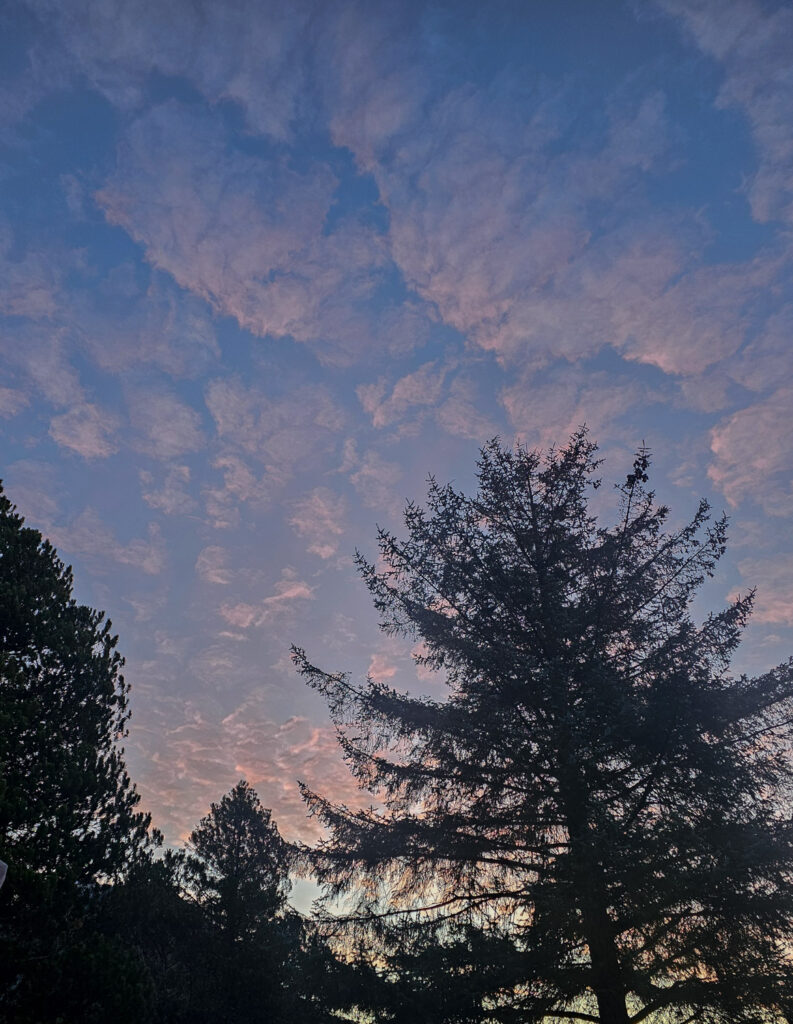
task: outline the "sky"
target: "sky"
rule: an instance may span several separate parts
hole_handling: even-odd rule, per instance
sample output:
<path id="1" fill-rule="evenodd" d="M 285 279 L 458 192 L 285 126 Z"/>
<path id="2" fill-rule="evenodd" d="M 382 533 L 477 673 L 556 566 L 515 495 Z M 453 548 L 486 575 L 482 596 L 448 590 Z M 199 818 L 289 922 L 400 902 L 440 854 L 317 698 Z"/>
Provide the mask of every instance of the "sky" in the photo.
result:
<path id="1" fill-rule="evenodd" d="M 757 608 L 736 668 L 759 673 L 793 653 L 793 276 L 793 4 L 756 0 L 552 0 L 428 3 L 338 0 L 5 0 L 0 9 L 0 470 L 7 494 L 74 568 L 77 599 L 108 611 L 132 687 L 127 763 L 156 825 L 176 844 L 240 777 L 248 778 L 288 839 L 315 838 L 299 796 L 297 779 L 338 800 L 358 800 L 321 698 L 294 673 L 288 647 L 296 642 L 316 664 L 440 697 L 444 680 L 416 673 L 409 644 L 385 637 L 352 561 L 356 549 L 374 556 L 377 524 L 399 530 L 403 503 L 424 496 L 428 474 L 472 490 L 477 447 L 495 434 L 533 446 L 561 443 L 584 421 L 602 448 L 604 481 L 622 481 L 642 441 L 654 452 L 653 484 L 677 524 L 691 516 L 701 495 L 731 516 L 731 547 L 700 602 L 703 612 L 756 585 Z"/>

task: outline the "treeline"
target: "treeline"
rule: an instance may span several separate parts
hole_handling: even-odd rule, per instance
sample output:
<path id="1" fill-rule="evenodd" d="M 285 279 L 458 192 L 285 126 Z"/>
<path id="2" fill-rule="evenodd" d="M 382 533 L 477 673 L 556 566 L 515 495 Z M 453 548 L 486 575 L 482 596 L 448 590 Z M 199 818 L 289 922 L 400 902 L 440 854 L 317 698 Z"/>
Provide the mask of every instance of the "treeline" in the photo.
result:
<path id="1" fill-rule="evenodd" d="M 10 866 L 0 896 L 0 1020 L 16 1024 L 122 1022 L 273 1022 L 324 1022 L 353 1002 L 362 971 L 334 957 L 313 927 L 287 901 L 292 853 L 253 790 L 242 780 L 196 827 L 185 850 L 162 852 L 160 835 L 139 807 L 139 797 L 125 767 L 122 746 L 128 715 L 128 689 L 110 622 L 72 598 L 72 574 L 38 532 L 26 527 L 6 496 L 0 492 L 0 858 Z"/>
<path id="2" fill-rule="evenodd" d="M 7 1021 L 329 1022 L 342 1019 L 393 1024 L 669 1024 L 791 1024 L 793 1014 L 793 659 L 753 679 L 728 668 L 752 609 L 752 591 L 696 623 L 691 603 L 725 550 L 727 523 L 701 501 L 691 521 L 669 528 L 669 512 L 647 487 L 651 454 L 642 448 L 617 493 L 615 523 L 601 526 L 589 501 L 600 484 L 595 446 L 582 428 L 563 448 L 543 453 L 491 443 L 480 452 L 477 494 L 470 496 L 431 481 L 426 506 L 407 505 L 404 538 L 380 530 L 378 561 L 357 560 L 386 632 L 413 640 L 417 661 L 446 678 L 447 700 L 431 700 L 316 666 L 300 648 L 292 651 L 298 670 L 326 697 L 348 768 L 374 800 L 356 811 L 308 789 L 302 795 L 327 832 L 316 848 L 288 846 L 244 780 L 210 809 L 184 851 L 164 853 L 123 764 L 128 692 L 109 622 L 73 600 L 71 573 L 0 494 L 0 857 L 11 865 L 0 899 L 0 1016 Z M 323 887 L 326 917 L 301 918 L 286 901 L 294 856 Z"/>

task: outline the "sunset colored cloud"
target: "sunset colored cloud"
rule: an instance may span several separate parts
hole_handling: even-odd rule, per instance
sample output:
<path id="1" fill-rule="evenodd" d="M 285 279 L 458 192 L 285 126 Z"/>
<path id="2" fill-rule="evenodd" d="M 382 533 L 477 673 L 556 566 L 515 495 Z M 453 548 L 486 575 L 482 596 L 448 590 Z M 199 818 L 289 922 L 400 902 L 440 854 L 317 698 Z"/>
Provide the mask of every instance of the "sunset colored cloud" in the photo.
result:
<path id="1" fill-rule="evenodd" d="M 377 525 L 399 531 L 404 501 L 423 499 L 428 473 L 469 491 L 479 444 L 494 436 L 550 446 L 585 422 L 602 445 L 604 482 L 623 480 L 637 444 L 653 450 L 652 484 L 678 522 L 703 495 L 732 516 L 736 541 L 712 583 L 715 603 L 757 585 L 756 631 L 750 632 L 745 658 L 762 659 L 771 633 L 782 646 L 792 641 L 789 522 L 793 507 L 793 249 L 793 12 L 777 0 L 655 0 L 648 4 L 363 3 L 358 0 L 296 0 L 292 3 L 126 0 L 14 0 L 3 12 L 14 58 L 0 66 L 0 135 L 6 156 L 0 205 L 0 472 L 10 497 L 73 566 L 79 599 L 109 611 L 133 688 L 129 760 L 157 822 L 176 841 L 244 773 L 291 835 L 314 836 L 296 795 L 298 776 L 355 799 L 321 700 L 302 686 L 289 661 L 289 643 L 299 643 L 317 663 L 440 693 L 443 683 L 412 663 L 409 648 L 383 636 L 353 563 L 356 549 L 373 558 Z"/>

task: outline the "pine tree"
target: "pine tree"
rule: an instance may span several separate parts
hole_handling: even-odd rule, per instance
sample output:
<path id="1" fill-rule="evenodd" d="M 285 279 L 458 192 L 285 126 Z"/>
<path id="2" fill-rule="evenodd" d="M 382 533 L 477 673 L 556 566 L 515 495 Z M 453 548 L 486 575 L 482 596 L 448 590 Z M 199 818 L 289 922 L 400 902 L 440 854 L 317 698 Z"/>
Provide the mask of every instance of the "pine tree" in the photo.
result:
<path id="1" fill-rule="evenodd" d="M 191 855 L 188 864 L 193 887 L 199 901 L 219 932 L 231 946 L 248 937 L 283 911 L 290 888 L 289 872 L 290 852 L 271 817 L 271 811 L 262 807 L 256 792 L 242 779 L 218 804 L 212 804 L 210 811 L 191 834 L 188 848 Z"/>
<path id="2" fill-rule="evenodd" d="M 78 1018 L 93 1019 L 83 1003 L 88 996 L 82 973 L 91 943 L 89 923 L 98 886 L 122 878 L 130 867 L 145 857 L 158 835 L 148 833 L 149 817 L 137 809 L 139 798 L 129 778 L 119 742 L 126 733 L 129 688 L 121 673 L 123 660 L 116 650 L 117 639 L 103 613 L 79 604 L 72 597 L 72 575 L 40 533 L 27 527 L 0 488 L 0 857 L 10 865 L 0 902 L 0 1016 L 17 1021 L 54 1019 L 67 1003 L 83 1006 Z"/>
<path id="3" fill-rule="evenodd" d="M 200 906 L 206 927 L 193 972 L 200 1002 L 191 1020 L 243 1024 L 249 1022 L 286 1020 L 286 962 L 299 943 L 299 923 L 288 909 L 290 850 L 253 789 L 243 779 L 211 809 L 191 834 L 184 869 L 185 892 Z"/>
<path id="4" fill-rule="evenodd" d="M 303 787 L 309 808 L 328 827 L 328 839 L 303 853 L 329 895 L 357 900 L 351 923 L 382 941 L 380 962 L 415 966 L 434 956 L 468 993 L 425 1016 L 429 1021 L 547 1021 L 561 1019 L 639 1024 L 642 1020 L 753 1022 L 783 1019 L 793 980 L 793 832 L 790 807 L 793 661 L 755 678 L 730 674 L 729 665 L 752 607 L 751 592 L 697 626 L 689 610 L 694 596 L 725 550 L 726 523 L 701 502 L 690 524 L 670 531 L 667 511 L 647 488 L 649 452 L 641 450 L 620 492 L 616 524 L 601 526 L 590 509 L 598 466 L 595 446 L 581 429 L 565 448 L 543 454 L 492 442 L 480 452 L 477 493 L 471 498 L 431 479 L 426 509 L 410 503 L 405 511 L 406 540 L 379 530 L 380 565 L 357 559 L 386 633 L 415 639 L 418 663 L 446 675 L 447 700 L 416 698 L 372 679 L 356 685 L 347 674 L 322 671 L 295 648 L 297 667 L 327 698 L 350 769 L 378 804 L 356 812 Z M 403 1019 L 396 1010 L 381 1019 Z"/>

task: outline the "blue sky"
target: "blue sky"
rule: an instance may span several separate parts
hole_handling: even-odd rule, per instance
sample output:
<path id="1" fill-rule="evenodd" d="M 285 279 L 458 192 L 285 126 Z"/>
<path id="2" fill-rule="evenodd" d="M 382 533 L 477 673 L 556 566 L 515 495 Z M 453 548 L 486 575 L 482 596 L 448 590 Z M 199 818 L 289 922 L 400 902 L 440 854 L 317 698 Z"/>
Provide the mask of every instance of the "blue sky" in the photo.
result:
<path id="1" fill-rule="evenodd" d="M 703 494 L 732 517 L 732 545 L 702 607 L 757 585 L 757 609 L 739 665 L 756 672 L 784 658 L 793 646 L 793 554 L 789 545 L 793 462 L 793 5 L 744 0 L 660 0 L 653 2 L 418 3 L 11 0 L 0 13 L 0 415 L 2 474 L 8 494 L 74 567 L 79 598 L 107 610 L 121 638 L 133 691 L 128 761 L 147 805 L 172 842 L 187 834 L 209 804 L 245 774 L 290 839 L 314 835 L 297 796 L 296 778 L 345 799 L 356 799 L 321 702 L 292 672 L 287 646 L 296 641 L 317 661 L 440 695 L 441 680 L 417 677 L 408 646 L 382 636 L 352 563 L 355 547 L 372 554 L 376 523 L 397 526 L 403 501 L 422 496 L 427 474 L 469 487 L 478 444 L 495 434 L 539 446 L 561 441 L 583 421 L 602 445 L 606 479 L 622 479 L 642 439 L 654 450 L 656 490 L 682 520 Z"/>

